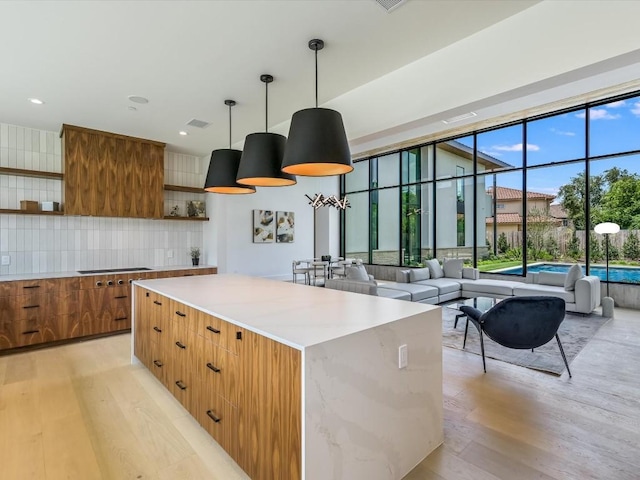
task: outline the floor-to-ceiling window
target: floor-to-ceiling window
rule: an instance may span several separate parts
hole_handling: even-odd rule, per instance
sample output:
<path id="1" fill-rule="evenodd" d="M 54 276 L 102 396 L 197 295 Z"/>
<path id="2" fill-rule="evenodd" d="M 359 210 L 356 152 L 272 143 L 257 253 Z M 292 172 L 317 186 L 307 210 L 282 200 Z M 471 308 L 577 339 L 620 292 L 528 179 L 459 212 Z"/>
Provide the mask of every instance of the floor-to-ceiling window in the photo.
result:
<path id="1" fill-rule="evenodd" d="M 592 230 L 598 223 L 608 221 L 620 224 L 621 232 L 610 238 L 609 251 L 612 262 L 626 265 L 627 270 L 611 281 L 640 283 L 640 124 L 640 96 L 629 95 L 470 133 L 465 136 L 445 139 L 358 162 L 355 172 L 346 176 L 345 189 L 354 207 L 346 214 L 344 243 L 347 255 L 357 252 L 377 264 L 417 266 L 429 258 L 463 257 L 485 272 L 515 275 L 551 268 L 560 269 L 575 262 L 603 277 L 599 270 L 604 260 L 603 238 Z M 358 236 L 354 231 L 367 232 L 366 242 L 356 242 Z"/>

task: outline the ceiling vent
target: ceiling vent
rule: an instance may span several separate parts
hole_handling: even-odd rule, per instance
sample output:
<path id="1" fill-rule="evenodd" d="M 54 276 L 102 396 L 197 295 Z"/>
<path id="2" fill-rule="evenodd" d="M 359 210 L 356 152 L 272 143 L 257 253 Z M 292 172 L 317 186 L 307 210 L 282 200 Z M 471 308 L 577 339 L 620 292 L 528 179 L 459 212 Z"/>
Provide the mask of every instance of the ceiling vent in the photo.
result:
<path id="1" fill-rule="evenodd" d="M 443 123 L 448 124 L 457 122 L 471 118 L 477 116 L 477 113 L 473 112 L 469 112 L 464 114 L 444 120 L 442 120 Z"/>
<path id="2" fill-rule="evenodd" d="M 207 127 L 211 124 L 208 122 L 196 119 L 193 119 L 188 122 L 187 121 L 187 125 L 197 128 L 201 128 L 202 129 Z"/>
<path id="3" fill-rule="evenodd" d="M 384 8 L 388 13 L 396 9 L 403 4 L 408 0 L 375 0 L 378 4 Z"/>

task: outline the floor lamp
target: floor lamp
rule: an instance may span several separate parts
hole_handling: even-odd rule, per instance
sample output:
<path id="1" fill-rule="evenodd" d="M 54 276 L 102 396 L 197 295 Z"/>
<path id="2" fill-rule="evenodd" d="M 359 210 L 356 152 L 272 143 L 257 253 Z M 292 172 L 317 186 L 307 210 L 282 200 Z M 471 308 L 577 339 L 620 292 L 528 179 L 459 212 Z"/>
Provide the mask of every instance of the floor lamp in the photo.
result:
<path id="1" fill-rule="evenodd" d="M 603 316 L 613 317 L 613 310 L 614 304 L 613 300 L 609 295 L 609 235 L 619 233 L 620 227 L 618 224 L 610 222 L 605 222 L 597 225 L 594 228 L 595 233 L 604 235 L 605 239 L 606 274 L 607 290 L 607 294 L 602 303 L 603 311 Z"/>

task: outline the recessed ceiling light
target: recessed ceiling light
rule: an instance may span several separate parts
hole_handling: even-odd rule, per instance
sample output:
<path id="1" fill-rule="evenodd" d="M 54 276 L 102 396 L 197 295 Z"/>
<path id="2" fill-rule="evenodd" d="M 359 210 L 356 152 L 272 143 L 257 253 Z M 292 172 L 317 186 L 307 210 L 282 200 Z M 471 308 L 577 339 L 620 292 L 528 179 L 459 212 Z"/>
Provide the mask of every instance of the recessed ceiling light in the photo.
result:
<path id="1" fill-rule="evenodd" d="M 131 111 L 137 111 L 137 108 L 133 106 L 128 106 L 128 110 Z"/>
<path id="2" fill-rule="evenodd" d="M 450 118 L 446 120 L 442 120 L 443 123 L 448 124 L 461 121 L 470 118 L 477 116 L 477 113 L 473 112 L 469 112 L 455 117 Z"/>
<path id="3" fill-rule="evenodd" d="M 149 100 L 147 98 L 140 96 L 135 95 L 131 95 L 127 98 L 131 101 L 135 103 L 141 104 L 145 104 L 149 103 Z"/>
<path id="4" fill-rule="evenodd" d="M 181 131 L 178 133 L 182 136 L 187 136 L 188 134 L 189 133 L 185 131 Z"/>
<path id="5" fill-rule="evenodd" d="M 41 105 L 45 103 L 45 102 L 39 99 L 35 98 L 29 98 L 28 100 L 32 103 L 37 105 Z"/>

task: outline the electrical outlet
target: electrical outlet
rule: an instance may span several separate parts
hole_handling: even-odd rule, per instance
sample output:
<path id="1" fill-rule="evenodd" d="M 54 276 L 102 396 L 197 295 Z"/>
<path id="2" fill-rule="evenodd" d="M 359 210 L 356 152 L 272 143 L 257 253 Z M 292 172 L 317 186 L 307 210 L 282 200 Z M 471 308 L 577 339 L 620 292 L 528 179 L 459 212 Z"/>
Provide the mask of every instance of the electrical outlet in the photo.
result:
<path id="1" fill-rule="evenodd" d="M 1 265 L 5 266 L 11 264 L 11 259 L 9 255 L 3 255 L 1 259 Z"/>
<path id="2" fill-rule="evenodd" d="M 167 253 L 167 258 L 173 258 L 174 256 L 174 251 L 172 250 L 168 250 Z"/>
<path id="3" fill-rule="evenodd" d="M 399 346 L 398 353 L 398 367 L 399 369 L 406 368 L 408 364 L 408 349 L 406 344 L 402 344 L 404 345 Z"/>

